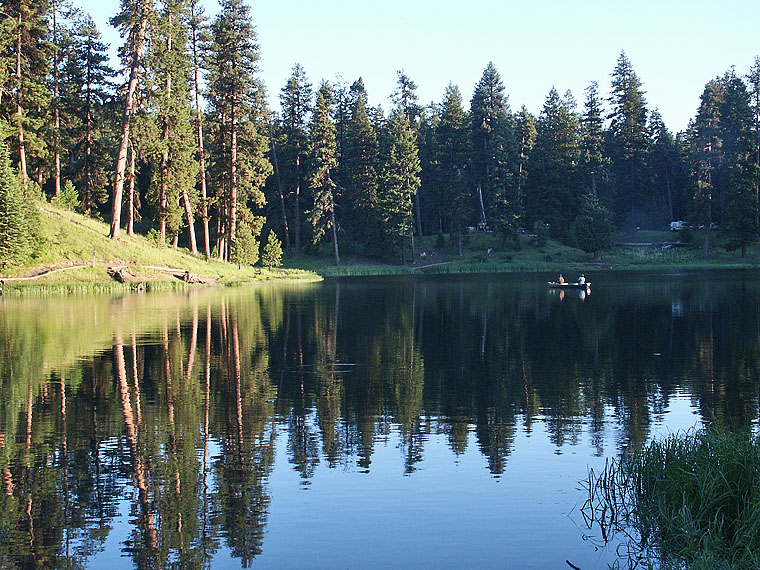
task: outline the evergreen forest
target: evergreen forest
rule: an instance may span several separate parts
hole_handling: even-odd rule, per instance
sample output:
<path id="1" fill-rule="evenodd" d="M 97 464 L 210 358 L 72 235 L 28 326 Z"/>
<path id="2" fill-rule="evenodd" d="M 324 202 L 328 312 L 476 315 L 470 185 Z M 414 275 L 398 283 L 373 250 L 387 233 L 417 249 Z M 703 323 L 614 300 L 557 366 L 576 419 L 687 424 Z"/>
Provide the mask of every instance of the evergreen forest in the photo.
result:
<path id="1" fill-rule="evenodd" d="M 760 233 L 760 57 L 745 77 L 730 68 L 707 82 L 692 120 L 684 132 L 673 133 L 646 97 L 645 86 L 622 51 L 606 85 L 591 80 L 581 97 L 552 88 L 538 113 L 510 106 L 507 86 L 494 65 L 488 62 L 468 101 L 458 85 L 449 84 L 439 102 L 421 103 L 414 78 L 399 70 L 390 110 L 371 106 L 362 79 L 313 82 L 299 63 L 279 92 L 280 110 L 270 110 L 260 72 L 255 15 L 243 0 L 221 0 L 217 17 L 207 18 L 199 0 L 124 0 L 110 22 L 122 34 L 118 70 L 91 16 L 66 0 L 3 0 L 0 35 L 0 250 L 4 263 L 21 264 L 33 259 L 36 246 L 34 200 L 45 199 L 108 222 L 112 239 L 140 232 L 162 246 L 185 247 L 194 253 L 246 265 L 277 258 L 278 246 L 286 253 L 331 257 L 339 265 L 341 256 L 400 261 L 415 255 L 415 238 L 438 235 L 461 253 L 468 232 L 493 232 L 505 248 L 518 247 L 520 233 L 534 233 L 595 253 L 609 246 L 613 230 L 664 229 L 675 219 L 705 229 L 704 256 L 710 255 L 710 230 L 720 226 L 727 246 L 744 254 Z"/>

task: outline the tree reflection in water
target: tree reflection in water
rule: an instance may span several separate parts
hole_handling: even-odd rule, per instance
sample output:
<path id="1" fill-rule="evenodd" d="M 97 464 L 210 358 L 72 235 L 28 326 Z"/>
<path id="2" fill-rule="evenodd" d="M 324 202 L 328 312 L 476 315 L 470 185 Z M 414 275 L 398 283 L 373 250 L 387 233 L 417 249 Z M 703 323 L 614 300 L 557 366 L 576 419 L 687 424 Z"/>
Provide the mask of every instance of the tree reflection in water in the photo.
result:
<path id="1" fill-rule="evenodd" d="M 352 281 L 225 292 L 56 301 L 1 300 L 0 311 L 0 565 L 6 568 L 87 566 L 104 549 L 117 524 L 130 526 L 120 548 L 139 568 L 208 567 L 222 548 L 248 567 L 262 551 L 271 502 L 269 486 L 279 438 L 284 438 L 287 459 L 306 488 L 320 469 L 372 472 L 376 446 L 397 438 L 401 471 L 411 477 L 425 458 L 430 437 L 443 433 L 455 457 L 462 457 L 474 442 L 494 477 L 507 473 L 517 436 L 543 424 L 558 454 L 588 433 L 596 456 L 642 445 L 674 396 L 688 392 L 703 421 L 747 427 L 757 421 L 760 319 L 757 287 L 752 276 L 708 279 L 686 278 L 641 280 L 605 290 L 599 286 L 589 298 L 560 297 L 510 278 Z M 617 449 L 605 449 L 605 433 L 619 432 Z"/>

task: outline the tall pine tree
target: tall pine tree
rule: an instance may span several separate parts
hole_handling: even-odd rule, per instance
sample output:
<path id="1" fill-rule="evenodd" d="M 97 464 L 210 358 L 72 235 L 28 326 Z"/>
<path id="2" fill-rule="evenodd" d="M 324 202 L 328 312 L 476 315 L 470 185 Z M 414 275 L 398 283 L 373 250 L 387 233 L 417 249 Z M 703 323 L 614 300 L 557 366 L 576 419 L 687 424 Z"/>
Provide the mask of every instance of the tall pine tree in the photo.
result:
<path id="1" fill-rule="evenodd" d="M 127 153 L 130 141 L 130 122 L 136 108 L 136 95 L 140 71 L 144 64 L 143 60 L 145 53 L 148 22 L 153 15 L 153 0 L 121 0 L 121 11 L 111 20 L 111 24 L 119 30 L 122 36 L 126 38 L 125 44 L 120 49 L 120 56 L 130 71 L 126 89 L 122 119 L 120 142 L 115 165 L 115 172 L 113 188 L 111 199 L 111 218 L 110 235 L 111 239 L 118 240 L 120 236 L 121 226 L 121 214 L 127 158 Z"/>
<path id="2" fill-rule="evenodd" d="M 273 167 L 265 157 L 267 148 L 266 129 L 266 113 L 264 88 L 257 75 L 260 56 L 249 8 L 242 0 L 222 0 L 220 11 L 211 27 L 212 43 L 209 56 L 208 97 L 215 133 L 214 180 L 219 199 L 217 206 L 220 216 L 217 234 L 217 252 L 220 258 L 231 261 L 248 258 L 246 250 L 257 248 L 264 219 L 256 212 L 265 205 L 263 186 Z M 237 235 L 239 222 L 242 232 L 239 240 Z"/>
<path id="3" fill-rule="evenodd" d="M 469 130 L 468 117 L 459 88 L 450 83 L 446 89 L 435 131 L 435 143 L 436 151 L 435 164 L 437 172 L 437 183 L 442 189 L 442 206 L 447 227 L 452 235 L 456 230 L 459 254 L 462 255 L 463 230 L 472 218 L 474 204 L 468 170 L 469 150 Z"/>
<path id="4" fill-rule="evenodd" d="M 649 147 L 648 112 L 641 83 L 625 53 L 621 52 L 617 65 L 612 74 L 611 94 L 609 100 L 612 107 L 609 115 L 610 123 L 610 145 L 611 167 L 616 204 L 616 208 L 629 230 L 635 229 L 655 207 L 649 196 L 649 178 L 647 158 Z"/>
<path id="5" fill-rule="evenodd" d="M 340 258 L 335 210 L 336 186 L 333 176 L 337 165 L 336 152 L 336 128 L 332 118 L 334 102 L 333 94 L 329 84 L 323 83 L 317 93 L 315 107 L 310 128 L 310 144 L 311 166 L 310 187 L 313 193 L 313 207 L 309 214 L 309 219 L 312 226 L 313 240 L 317 244 L 330 230 L 333 246 L 335 264 L 340 266 Z"/>
<path id="6" fill-rule="evenodd" d="M 419 175 L 420 165 L 415 132 L 402 107 L 397 107 L 391 114 L 388 125 L 387 153 L 383 167 L 378 201 L 380 205 L 383 234 L 387 254 L 391 254 L 400 248 L 403 256 L 405 238 L 413 239 L 414 219 L 412 212 L 413 199 L 420 185 Z M 415 249 L 412 245 L 412 256 Z"/>
<path id="7" fill-rule="evenodd" d="M 312 104 L 311 85 L 302 66 L 297 63 L 293 68 L 291 76 L 281 91 L 280 98 L 282 110 L 282 127 L 285 138 L 285 147 L 280 155 L 280 171 L 287 188 L 292 188 L 293 202 L 293 222 L 295 253 L 301 254 L 301 239 L 303 200 L 302 193 L 305 170 L 304 166 L 306 158 L 308 132 L 307 127 Z"/>

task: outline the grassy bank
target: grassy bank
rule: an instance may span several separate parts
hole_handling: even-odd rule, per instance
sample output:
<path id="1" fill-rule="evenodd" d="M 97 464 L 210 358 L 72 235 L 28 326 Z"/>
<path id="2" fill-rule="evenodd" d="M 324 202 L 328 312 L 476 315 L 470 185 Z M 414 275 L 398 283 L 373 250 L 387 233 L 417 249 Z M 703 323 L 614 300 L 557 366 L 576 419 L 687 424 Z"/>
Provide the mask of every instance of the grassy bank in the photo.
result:
<path id="1" fill-rule="evenodd" d="M 31 266 L 3 268 L 0 272 L 3 293 L 23 292 L 28 293 L 103 291 L 131 289 L 168 289 L 209 285 L 228 285 L 275 279 L 320 279 L 316 274 L 294 268 L 269 270 L 258 267 L 242 267 L 195 255 L 182 248 L 162 247 L 141 236 L 127 236 L 124 232 L 119 242 L 107 238 L 109 228 L 105 223 L 47 204 L 41 204 L 41 226 L 42 244 Z"/>
<path id="2" fill-rule="evenodd" d="M 628 539 L 628 562 L 631 567 L 688 568 L 693 570 L 722 569 L 760 569 L 760 439 L 746 432 L 735 433 L 719 430 L 704 430 L 671 436 L 651 443 L 638 453 L 607 462 L 605 469 L 598 475 L 591 471 L 587 482 L 588 498 L 582 510 L 589 528 L 599 531 L 606 542 L 620 535 Z"/>
<path id="3" fill-rule="evenodd" d="M 692 231 L 690 243 L 673 245 L 680 235 L 674 232 L 639 231 L 632 235 L 621 234 L 615 237 L 616 245 L 595 258 L 590 254 L 552 240 L 536 245 L 534 236 L 522 235 L 506 248 L 498 236 L 475 232 L 464 237 L 462 256 L 456 242 L 447 236 L 431 236 L 416 240 L 414 256 L 407 250 L 405 261 L 382 263 L 344 251 L 342 265 L 336 266 L 330 256 L 285 256 L 283 267 L 272 271 L 259 267 L 240 267 L 189 253 L 186 249 L 160 246 L 145 237 L 123 235 L 117 243 L 107 238 L 108 226 L 102 222 L 47 204 L 41 204 L 41 213 L 43 245 L 30 266 L 0 269 L 3 292 L 64 292 L 121 290 L 133 288 L 152 289 L 168 289 L 192 286 L 184 282 L 187 271 L 201 283 L 225 285 L 276 279 L 318 279 L 322 277 L 419 274 L 450 274 L 548 271 L 574 273 L 613 270 L 654 270 L 661 269 L 760 268 L 760 246 L 751 247 L 746 258 L 725 250 L 724 236 L 720 232 L 712 233 L 711 257 L 705 261 L 702 248 L 704 233 Z"/>
<path id="4" fill-rule="evenodd" d="M 738 252 L 728 252 L 725 248 L 725 236 L 715 231 L 711 236 L 710 259 L 704 259 L 703 232 L 692 232 L 690 243 L 677 243 L 679 233 L 665 231 L 640 231 L 632 235 L 620 234 L 615 237 L 616 245 L 596 256 L 551 240 L 537 246 L 533 237 L 528 235 L 519 236 L 519 242 L 506 249 L 498 237 L 482 233 L 468 234 L 460 257 L 457 245 L 444 238 L 434 236 L 416 240 L 415 254 L 412 260 L 390 264 L 375 263 L 355 256 L 345 255 L 340 266 L 336 266 L 331 257 L 292 256 L 285 260 L 286 266 L 308 270 L 326 277 L 341 276 L 466 273 L 564 271 L 571 273 L 613 270 L 701 269 L 720 268 L 732 269 L 745 268 L 760 268 L 760 246 L 753 246 L 743 259 Z"/>

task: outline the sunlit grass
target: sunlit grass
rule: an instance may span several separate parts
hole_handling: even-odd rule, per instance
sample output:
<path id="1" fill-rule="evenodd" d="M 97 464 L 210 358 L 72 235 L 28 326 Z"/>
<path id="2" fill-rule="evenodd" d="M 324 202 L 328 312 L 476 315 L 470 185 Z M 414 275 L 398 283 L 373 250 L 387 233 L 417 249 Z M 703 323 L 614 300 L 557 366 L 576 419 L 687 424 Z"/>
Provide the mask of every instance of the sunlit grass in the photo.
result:
<path id="1" fill-rule="evenodd" d="M 51 292 L 107 291 L 128 289 L 138 282 L 148 289 L 182 288 L 186 284 L 177 276 L 186 271 L 194 273 L 207 283 L 231 284 L 273 279 L 318 279 L 315 274 L 296 269 L 286 270 L 234 265 L 193 253 L 183 248 L 163 247 L 142 236 L 128 236 L 124 231 L 117 242 L 108 238 L 109 228 L 105 223 L 46 203 L 40 203 L 42 244 L 29 267 L 7 267 L 2 270 L 3 277 L 18 277 L 45 270 L 63 269 L 25 281 L 6 279 L 3 288 L 4 292 L 18 291 L 43 293 Z M 107 268 L 124 266 L 133 283 L 120 284 L 110 276 Z"/>
<path id="2" fill-rule="evenodd" d="M 674 435 L 651 443 L 638 453 L 608 462 L 600 474 L 591 471 L 585 485 L 589 495 L 581 511 L 589 527 L 598 531 L 606 542 L 622 535 L 628 538 L 629 552 L 628 564 L 666 568 L 710 569 L 715 568 L 750 569 L 760 568 L 760 441 L 752 434 L 713 430 L 703 430 Z"/>

